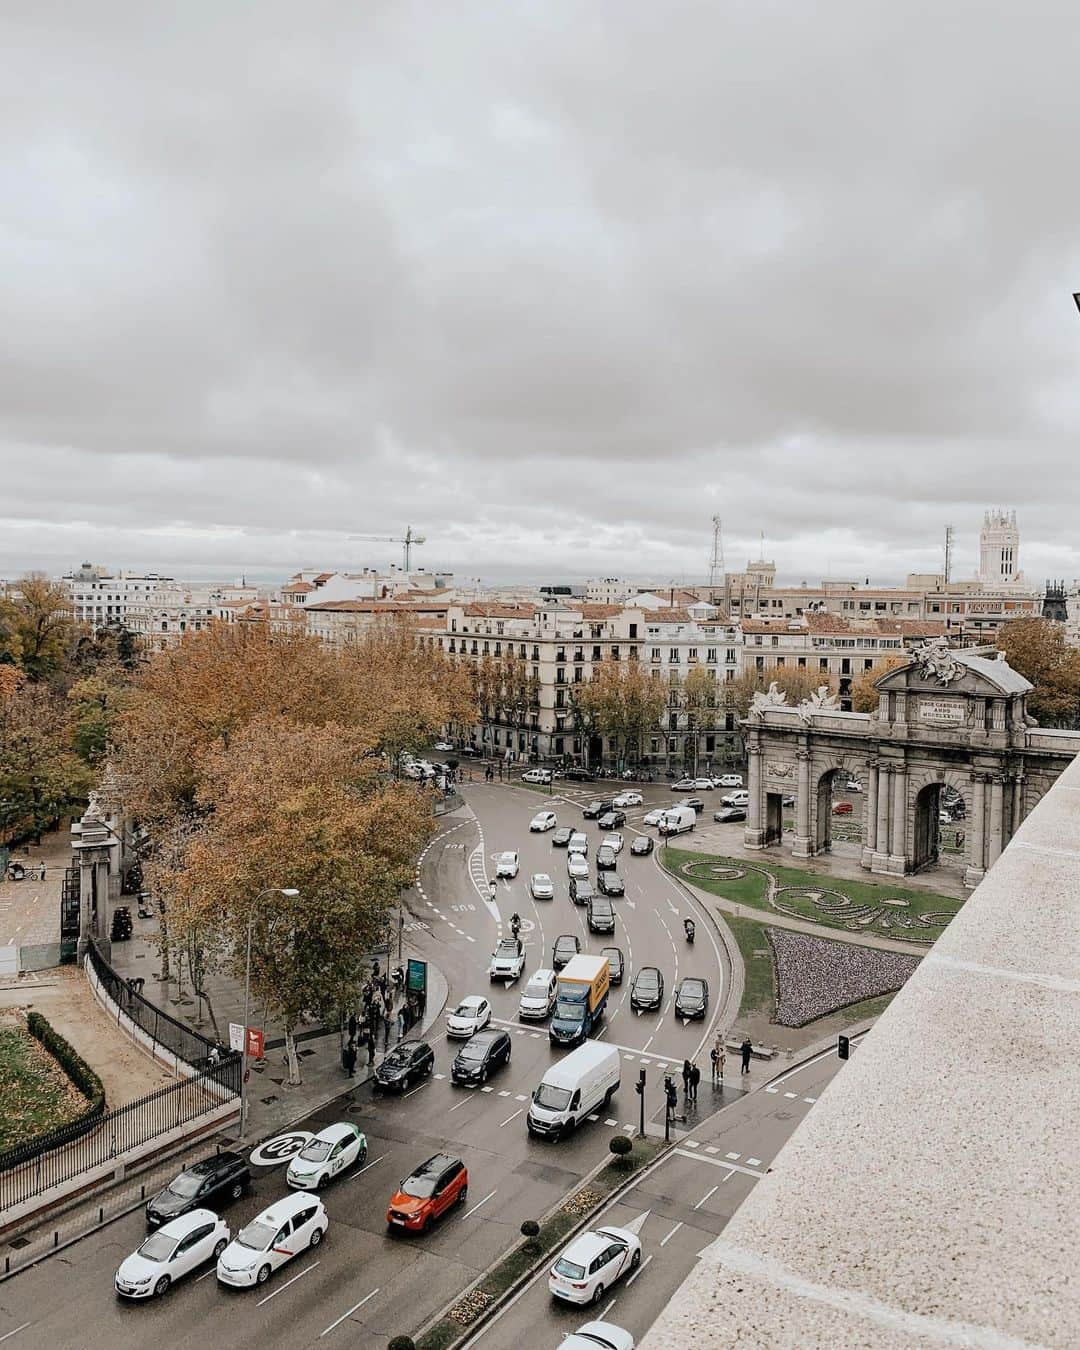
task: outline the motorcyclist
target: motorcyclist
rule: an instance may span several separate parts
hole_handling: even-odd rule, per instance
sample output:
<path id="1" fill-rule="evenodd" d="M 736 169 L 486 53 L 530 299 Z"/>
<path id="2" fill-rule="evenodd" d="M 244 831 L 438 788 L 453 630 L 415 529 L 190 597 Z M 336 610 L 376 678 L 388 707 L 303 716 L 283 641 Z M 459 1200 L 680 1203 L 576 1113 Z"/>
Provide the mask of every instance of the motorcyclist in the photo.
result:
<path id="1" fill-rule="evenodd" d="M 521 924 L 521 920 L 518 913 L 514 912 L 511 917 L 510 924 L 512 935 L 516 939 L 519 935 Z"/>
<path id="2" fill-rule="evenodd" d="M 694 941 L 695 935 L 695 925 L 694 920 L 687 917 L 684 921 L 684 928 L 687 940 L 691 945 Z"/>

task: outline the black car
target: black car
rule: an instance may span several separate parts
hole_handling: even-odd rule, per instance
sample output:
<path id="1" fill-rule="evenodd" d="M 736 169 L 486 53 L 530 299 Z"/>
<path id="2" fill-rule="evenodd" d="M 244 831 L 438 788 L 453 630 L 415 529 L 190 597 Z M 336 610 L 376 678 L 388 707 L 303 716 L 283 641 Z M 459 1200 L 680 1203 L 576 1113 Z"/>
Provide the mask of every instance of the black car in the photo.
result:
<path id="1" fill-rule="evenodd" d="M 609 968 L 609 981 L 611 985 L 621 985 L 624 972 L 624 960 L 622 950 L 616 946 L 609 946 L 601 949 L 601 955 L 607 957 Z"/>
<path id="2" fill-rule="evenodd" d="M 703 799 L 696 797 L 687 798 L 683 804 L 697 812 L 701 812 L 705 810 L 706 805 Z"/>
<path id="3" fill-rule="evenodd" d="M 571 766 L 565 770 L 564 778 L 569 781 L 589 782 L 593 781 L 593 775 L 586 769 L 580 766 Z"/>
<path id="4" fill-rule="evenodd" d="M 675 1016 L 684 1020 L 692 1020 L 704 1017 L 708 1007 L 709 993 L 707 981 L 693 977 L 685 977 L 678 985 L 675 996 Z"/>
<path id="5" fill-rule="evenodd" d="M 559 827 L 554 830 L 551 841 L 553 846 L 558 847 L 567 847 L 574 832 L 570 827 Z"/>
<path id="6" fill-rule="evenodd" d="M 459 747 L 457 754 L 468 757 L 481 757 L 484 752 L 480 749 L 469 744 L 464 744 Z"/>
<path id="7" fill-rule="evenodd" d="M 630 846 L 630 853 L 634 856 L 647 856 L 653 852 L 654 842 L 651 836 L 643 835 L 637 835 Z"/>
<path id="8" fill-rule="evenodd" d="M 610 900 L 602 896 L 594 896 L 587 906 L 587 924 L 590 931 L 598 933 L 613 933 L 615 929 L 615 913 Z"/>
<path id="9" fill-rule="evenodd" d="M 582 808 L 582 814 L 585 819 L 597 819 L 606 812 L 612 811 L 612 800 L 597 799 L 592 801 L 586 806 Z"/>
<path id="10" fill-rule="evenodd" d="M 553 947 L 552 964 L 554 969 L 558 970 L 565 966 L 572 958 L 580 952 L 580 943 L 578 937 L 574 934 L 565 934 L 558 936 Z"/>
<path id="11" fill-rule="evenodd" d="M 747 808 L 739 806 L 724 806 L 713 813 L 713 821 L 721 823 L 745 820 L 747 817 Z"/>
<path id="12" fill-rule="evenodd" d="M 625 812 L 611 809 L 599 817 L 598 824 L 602 830 L 609 831 L 616 829 L 625 824 L 626 820 Z"/>
<path id="13" fill-rule="evenodd" d="M 609 897 L 622 897 L 625 893 L 624 883 L 615 871 L 599 871 L 597 878 L 597 888 L 602 895 Z"/>
<path id="14" fill-rule="evenodd" d="M 590 881 L 586 879 L 572 878 L 569 883 L 569 894 L 572 901 L 575 905 L 585 905 L 591 900 L 595 893 Z"/>
<path id="15" fill-rule="evenodd" d="M 596 865 L 598 872 L 604 869 L 614 869 L 617 864 L 617 854 L 614 848 L 606 844 L 602 844 L 598 849 L 596 855 Z"/>
<path id="16" fill-rule="evenodd" d="M 630 993 L 631 1008 L 635 1010 L 657 1010 L 663 1005 L 665 984 L 662 972 L 657 967 L 647 966 L 639 970 L 632 981 Z"/>
<path id="17" fill-rule="evenodd" d="M 401 1041 L 377 1066 L 373 1079 L 374 1092 L 396 1091 L 403 1092 L 410 1086 L 433 1071 L 435 1059 L 434 1052 L 429 1044 L 416 1040 Z"/>
<path id="18" fill-rule="evenodd" d="M 245 1156 L 234 1152 L 224 1151 L 194 1163 L 178 1174 L 165 1189 L 147 1203 L 145 1214 L 148 1227 L 156 1228 L 195 1209 L 208 1208 L 215 1210 L 229 1200 L 239 1199 L 250 1187 L 251 1175 Z"/>
<path id="19" fill-rule="evenodd" d="M 450 1076 L 453 1083 L 485 1083 L 491 1072 L 511 1061 L 511 1040 L 509 1034 L 502 1030 L 488 1028 L 475 1033 L 465 1045 L 459 1050 L 452 1063 Z"/>

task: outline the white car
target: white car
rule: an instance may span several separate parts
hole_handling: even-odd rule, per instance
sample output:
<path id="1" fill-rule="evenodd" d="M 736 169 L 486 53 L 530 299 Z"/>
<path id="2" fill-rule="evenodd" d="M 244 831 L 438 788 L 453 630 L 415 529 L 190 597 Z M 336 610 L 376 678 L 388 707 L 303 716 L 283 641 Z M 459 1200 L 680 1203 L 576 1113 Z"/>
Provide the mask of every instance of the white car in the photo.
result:
<path id="1" fill-rule="evenodd" d="M 499 856 L 496 867 L 496 877 L 513 879 L 518 875 L 519 867 L 519 856 L 517 851 L 509 850 L 502 852 Z"/>
<path id="2" fill-rule="evenodd" d="M 581 853 L 569 853 L 567 857 L 567 868 L 568 876 L 572 879 L 589 879 L 589 866 L 587 857 Z"/>
<path id="3" fill-rule="evenodd" d="M 601 847 L 606 846 L 610 848 L 617 854 L 622 851 L 624 843 L 624 836 L 620 833 L 612 833 L 603 837 Z"/>
<path id="4" fill-rule="evenodd" d="M 550 770 L 542 769 L 537 768 L 527 771 L 522 774 L 522 781 L 531 784 L 550 785 L 552 782 L 552 774 Z"/>
<path id="5" fill-rule="evenodd" d="M 635 1342 L 631 1333 L 611 1323 L 602 1321 L 591 1321 L 582 1325 L 577 1331 L 570 1334 L 560 1343 L 558 1350 L 635 1350 Z"/>
<path id="6" fill-rule="evenodd" d="M 289 1164 L 286 1175 L 286 1183 L 295 1189 L 317 1190 L 339 1173 L 355 1163 L 362 1166 L 367 1156 L 367 1138 L 354 1123 L 340 1122 L 323 1128 Z"/>
<path id="7" fill-rule="evenodd" d="M 518 979 L 523 971 L 526 959 L 524 946 L 520 939 L 512 936 L 501 938 L 492 956 L 488 974 L 492 980 L 502 979 L 509 981 Z"/>
<path id="8" fill-rule="evenodd" d="M 539 873 L 532 876 L 530 882 L 530 890 L 534 899 L 541 900 L 550 900 L 554 898 L 554 885 L 551 878 L 548 874 Z"/>
<path id="9" fill-rule="evenodd" d="M 641 793 L 636 791 L 623 791 L 612 799 L 614 808 L 626 808 L 639 806 L 643 804 L 643 797 Z"/>
<path id="10" fill-rule="evenodd" d="M 533 972 L 521 996 L 519 1003 L 519 1017 L 523 1020 L 544 1020 L 554 1008 L 557 996 L 557 973 L 549 968 L 539 968 Z"/>
<path id="11" fill-rule="evenodd" d="M 725 806 L 737 806 L 748 807 L 750 800 L 750 796 L 748 790 L 738 790 L 726 794 L 722 799 L 721 804 Z"/>
<path id="12" fill-rule="evenodd" d="M 447 1015 L 447 1036 L 466 1038 L 486 1025 L 490 1020 L 492 1013 L 491 1005 L 487 999 L 481 996 L 467 996 Z"/>
<path id="13" fill-rule="evenodd" d="M 551 811 L 544 811 L 536 814 L 532 819 L 530 823 L 530 832 L 544 832 L 557 827 L 557 818 L 555 813 Z"/>
<path id="14" fill-rule="evenodd" d="M 654 809 L 648 812 L 643 818 L 643 824 L 650 826 L 658 826 L 662 821 L 666 813 L 669 808 L 664 807 Z"/>
<path id="15" fill-rule="evenodd" d="M 221 1253 L 217 1263 L 217 1281 L 236 1287 L 247 1287 L 265 1283 L 272 1272 L 303 1251 L 319 1245 L 329 1225 L 325 1207 L 317 1197 L 303 1193 L 292 1193 L 278 1200 L 248 1223 Z"/>
<path id="16" fill-rule="evenodd" d="M 709 777 L 698 777 L 693 780 L 693 787 L 697 790 L 712 790 L 715 785 L 715 780 Z"/>
<path id="17" fill-rule="evenodd" d="M 568 846 L 568 853 L 587 855 L 589 846 L 588 841 L 588 836 L 583 832 L 579 831 L 575 831 L 571 836 Z"/>
<path id="18" fill-rule="evenodd" d="M 444 740 L 438 740 L 433 747 L 436 751 L 445 752 L 452 752 L 454 748 L 453 744 L 451 742 Z"/>
<path id="19" fill-rule="evenodd" d="M 696 780 L 691 778 L 685 778 L 676 782 L 671 785 L 671 790 L 676 791 L 684 791 L 688 792 L 696 789 Z"/>
<path id="20" fill-rule="evenodd" d="M 714 780 L 717 787 L 722 788 L 740 788 L 744 785 L 741 775 L 731 774 L 726 774 L 718 777 Z"/>
<path id="21" fill-rule="evenodd" d="M 613 1226 L 585 1232 L 574 1239 L 555 1262 L 549 1273 L 549 1290 L 554 1297 L 577 1304 L 596 1302 L 624 1275 L 637 1268 L 641 1260 L 641 1242 L 635 1233 Z"/>
<path id="22" fill-rule="evenodd" d="M 175 1281 L 210 1259 L 217 1259 L 229 1244 L 230 1232 L 224 1221 L 208 1209 L 196 1209 L 165 1224 L 146 1238 L 135 1252 L 122 1262 L 115 1275 L 115 1289 L 124 1298 L 140 1299 L 163 1295 Z"/>

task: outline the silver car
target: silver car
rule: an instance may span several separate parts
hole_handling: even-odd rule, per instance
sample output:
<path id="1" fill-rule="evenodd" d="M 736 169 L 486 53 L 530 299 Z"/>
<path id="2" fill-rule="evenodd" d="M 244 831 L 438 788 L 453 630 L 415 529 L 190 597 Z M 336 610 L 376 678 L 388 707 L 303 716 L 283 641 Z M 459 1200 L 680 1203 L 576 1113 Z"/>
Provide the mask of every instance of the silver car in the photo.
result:
<path id="1" fill-rule="evenodd" d="M 551 876 L 541 873 L 531 875 L 530 890 L 533 898 L 537 900 L 550 900 L 554 898 L 554 887 Z"/>

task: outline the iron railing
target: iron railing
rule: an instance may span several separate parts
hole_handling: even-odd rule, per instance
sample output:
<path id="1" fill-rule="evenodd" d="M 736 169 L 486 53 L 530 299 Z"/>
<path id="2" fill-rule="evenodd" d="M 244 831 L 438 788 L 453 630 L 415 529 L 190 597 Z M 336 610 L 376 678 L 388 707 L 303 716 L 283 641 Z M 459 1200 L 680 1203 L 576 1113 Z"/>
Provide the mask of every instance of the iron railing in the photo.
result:
<path id="1" fill-rule="evenodd" d="M 94 1168 L 120 1160 L 125 1154 L 237 1099 L 240 1089 L 240 1056 L 235 1054 L 194 1076 L 162 1088 L 135 1101 L 93 1117 L 79 1119 L 0 1154 L 0 1220 L 7 1209 L 90 1172 Z"/>

